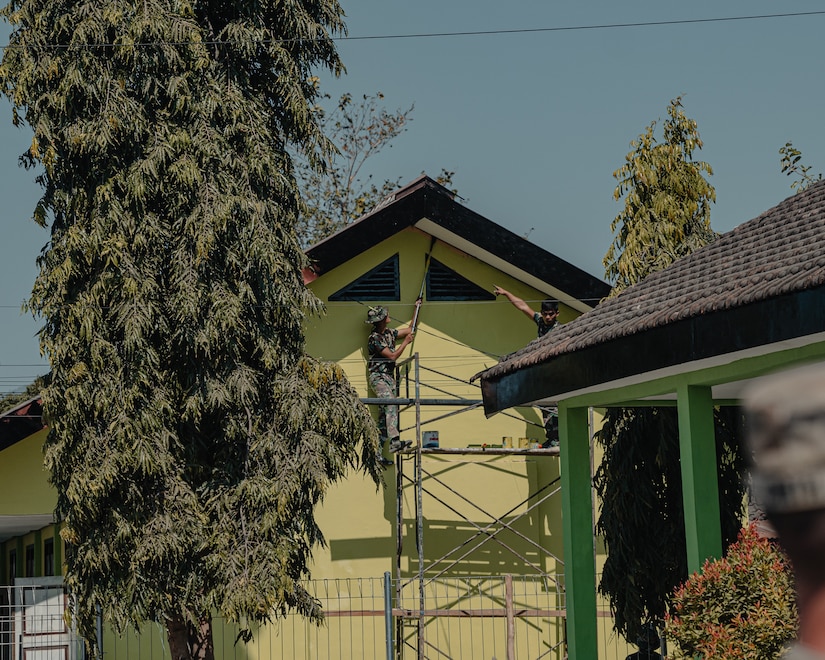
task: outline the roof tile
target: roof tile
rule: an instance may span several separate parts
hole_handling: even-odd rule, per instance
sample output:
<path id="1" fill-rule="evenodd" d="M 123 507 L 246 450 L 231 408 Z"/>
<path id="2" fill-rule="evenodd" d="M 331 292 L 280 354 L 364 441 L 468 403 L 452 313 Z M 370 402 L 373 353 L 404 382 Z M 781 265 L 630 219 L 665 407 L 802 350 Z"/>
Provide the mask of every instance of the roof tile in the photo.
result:
<path id="1" fill-rule="evenodd" d="M 723 235 L 711 244 L 675 262 L 668 268 L 650 275 L 642 281 L 613 298 L 605 299 L 594 309 L 504 358 L 496 365 L 479 375 L 486 379 L 496 379 L 525 367 L 535 365 L 555 357 L 682 320 L 820 286 L 825 284 L 825 180 L 786 199 L 780 204 Z"/>

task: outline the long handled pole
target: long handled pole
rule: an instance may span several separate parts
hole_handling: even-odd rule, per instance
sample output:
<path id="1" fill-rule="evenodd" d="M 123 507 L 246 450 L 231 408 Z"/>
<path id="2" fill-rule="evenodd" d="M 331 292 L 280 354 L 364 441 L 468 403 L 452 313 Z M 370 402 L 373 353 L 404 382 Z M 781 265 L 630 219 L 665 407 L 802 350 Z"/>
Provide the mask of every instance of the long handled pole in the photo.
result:
<path id="1" fill-rule="evenodd" d="M 427 253 L 425 259 L 425 267 L 419 294 L 415 304 L 415 309 L 411 325 L 411 329 L 414 333 L 417 328 L 421 307 L 423 303 L 423 299 L 429 267 L 432 252 L 437 238 L 433 236 Z"/>

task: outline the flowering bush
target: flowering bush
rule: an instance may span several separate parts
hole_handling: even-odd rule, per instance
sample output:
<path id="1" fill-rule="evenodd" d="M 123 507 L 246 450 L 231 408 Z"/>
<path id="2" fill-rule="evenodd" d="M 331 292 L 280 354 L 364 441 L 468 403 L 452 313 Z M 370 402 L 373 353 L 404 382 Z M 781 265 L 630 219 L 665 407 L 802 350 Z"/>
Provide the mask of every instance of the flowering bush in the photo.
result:
<path id="1" fill-rule="evenodd" d="M 723 559 L 705 562 L 701 573 L 695 573 L 674 593 L 670 612 L 666 620 L 667 638 L 677 643 L 683 657 L 700 656 L 706 660 L 765 660 L 778 658 L 788 641 L 795 637 L 798 623 L 790 566 L 785 556 L 775 544 L 758 536 L 754 526 L 741 530 L 737 541 L 731 545 Z"/>

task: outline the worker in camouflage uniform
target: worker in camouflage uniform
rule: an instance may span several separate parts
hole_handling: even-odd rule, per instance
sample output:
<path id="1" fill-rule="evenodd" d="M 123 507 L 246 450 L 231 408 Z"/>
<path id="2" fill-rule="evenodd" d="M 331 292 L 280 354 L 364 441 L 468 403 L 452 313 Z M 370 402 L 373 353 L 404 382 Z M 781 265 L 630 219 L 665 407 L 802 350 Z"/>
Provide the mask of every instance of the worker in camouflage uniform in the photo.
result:
<path id="1" fill-rule="evenodd" d="M 559 306 L 557 301 L 548 299 L 541 302 L 540 312 L 534 311 L 525 301 L 499 286 L 494 286 L 494 292 L 495 296 L 504 295 L 510 303 L 534 321 L 537 327 L 537 338 L 542 337 L 558 327 Z M 559 447 L 558 410 L 557 406 L 541 407 L 546 439 L 541 447 Z"/>
<path id="2" fill-rule="evenodd" d="M 377 398 L 396 398 L 395 363 L 413 338 L 414 334 L 411 324 L 406 327 L 395 329 L 388 328 L 389 316 L 386 307 L 379 306 L 369 308 L 366 323 L 374 325 L 368 340 L 368 360 L 369 384 Z M 382 464 L 391 465 L 392 461 L 384 457 L 384 449 L 388 441 L 390 452 L 396 452 L 411 445 L 411 441 L 401 441 L 398 426 L 398 405 L 379 405 L 378 425 L 382 452 Z M 401 339 L 400 345 L 396 348 L 396 342 Z"/>

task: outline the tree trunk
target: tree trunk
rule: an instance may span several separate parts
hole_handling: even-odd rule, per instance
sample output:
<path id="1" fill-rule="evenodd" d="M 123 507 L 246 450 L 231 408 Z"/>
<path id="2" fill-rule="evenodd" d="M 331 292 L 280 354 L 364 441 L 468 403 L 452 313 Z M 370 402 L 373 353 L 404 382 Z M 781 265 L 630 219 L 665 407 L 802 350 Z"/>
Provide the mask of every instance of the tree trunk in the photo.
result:
<path id="1" fill-rule="evenodd" d="M 199 619 L 197 627 L 190 625 L 190 638 L 193 660 L 214 660 L 214 651 L 211 620 L 211 616 L 205 615 Z"/>
<path id="2" fill-rule="evenodd" d="M 167 637 L 169 644 L 171 660 L 214 660 L 214 651 L 212 634 L 211 619 L 210 615 L 203 615 L 195 626 L 179 615 L 167 621 Z"/>

